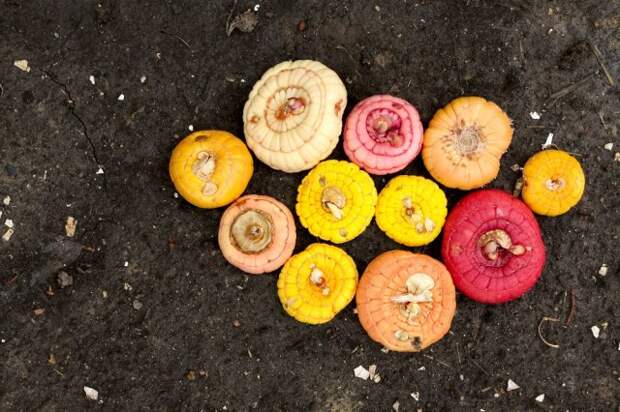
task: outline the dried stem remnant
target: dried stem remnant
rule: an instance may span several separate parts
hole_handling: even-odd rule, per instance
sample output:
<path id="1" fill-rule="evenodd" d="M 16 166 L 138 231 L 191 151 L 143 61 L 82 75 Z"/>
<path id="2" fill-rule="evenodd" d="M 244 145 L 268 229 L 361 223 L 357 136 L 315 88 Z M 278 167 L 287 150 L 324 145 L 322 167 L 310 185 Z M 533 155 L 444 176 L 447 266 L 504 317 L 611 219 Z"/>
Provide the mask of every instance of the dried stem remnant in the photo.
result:
<path id="1" fill-rule="evenodd" d="M 216 184 L 211 181 L 212 176 L 215 171 L 216 165 L 216 161 L 215 157 L 212 153 L 203 151 L 197 154 L 197 160 L 192 167 L 192 171 L 197 177 L 205 182 L 202 192 L 205 196 L 210 196 L 216 193 L 218 188 Z"/>
<path id="2" fill-rule="evenodd" d="M 516 256 L 523 255 L 527 249 L 522 245 L 513 245 L 512 240 L 508 233 L 501 229 L 496 229 L 487 232 L 481 236 L 478 243 L 483 249 L 483 253 L 488 260 L 497 260 L 498 257 L 501 250 L 506 250 Z"/>
<path id="3" fill-rule="evenodd" d="M 344 212 L 343 211 L 346 204 L 346 198 L 343 192 L 338 188 L 334 186 L 328 186 L 323 190 L 322 197 L 322 206 L 334 216 L 337 220 L 341 220 L 344 216 Z"/>

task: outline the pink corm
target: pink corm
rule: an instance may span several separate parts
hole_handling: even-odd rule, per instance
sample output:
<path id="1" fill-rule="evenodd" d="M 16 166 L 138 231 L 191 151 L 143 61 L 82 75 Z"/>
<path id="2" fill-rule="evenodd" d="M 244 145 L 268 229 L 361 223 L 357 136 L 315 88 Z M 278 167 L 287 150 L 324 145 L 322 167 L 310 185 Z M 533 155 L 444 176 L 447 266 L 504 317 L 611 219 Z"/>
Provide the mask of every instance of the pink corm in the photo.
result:
<path id="1" fill-rule="evenodd" d="M 388 95 L 375 95 L 361 101 L 353 108 L 346 121 L 344 132 L 344 149 L 349 159 L 371 174 L 382 175 L 398 172 L 407 166 L 421 151 L 423 136 L 423 127 L 417 110 L 408 102 L 400 98 Z"/>

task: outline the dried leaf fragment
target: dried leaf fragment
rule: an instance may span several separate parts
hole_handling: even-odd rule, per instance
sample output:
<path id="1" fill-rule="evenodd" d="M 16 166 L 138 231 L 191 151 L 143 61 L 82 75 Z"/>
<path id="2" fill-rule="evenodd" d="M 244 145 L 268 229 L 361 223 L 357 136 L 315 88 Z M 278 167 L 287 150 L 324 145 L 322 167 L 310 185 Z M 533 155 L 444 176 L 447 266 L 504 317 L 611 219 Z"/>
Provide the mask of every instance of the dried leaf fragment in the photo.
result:
<path id="1" fill-rule="evenodd" d="M 236 16 L 227 24 L 226 30 L 227 36 L 230 36 L 235 29 L 245 33 L 252 32 L 259 21 L 257 15 L 250 8 L 243 13 Z"/>
<path id="2" fill-rule="evenodd" d="M 68 216 L 66 220 L 65 227 L 65 231 L 67 236 L 70 237 L 74 237 L 75 235 L 78 221 L 73 217 L 72 216 Z"/>
<path id="3" fill-rule="evenodd" d="M 2 237 L 3 240 L 7 242 L 9 241 L 14 233 L 14 229 L 10 228 L 9 228 Z"/>
<path id="4" fill-rule="evenodd" d="M 22 59 L 24 60 L 17 60 L 14 62 L 14 66 L 25 72 L 30 72 L 31 68 L 30 69 L 28 60 Z"/>

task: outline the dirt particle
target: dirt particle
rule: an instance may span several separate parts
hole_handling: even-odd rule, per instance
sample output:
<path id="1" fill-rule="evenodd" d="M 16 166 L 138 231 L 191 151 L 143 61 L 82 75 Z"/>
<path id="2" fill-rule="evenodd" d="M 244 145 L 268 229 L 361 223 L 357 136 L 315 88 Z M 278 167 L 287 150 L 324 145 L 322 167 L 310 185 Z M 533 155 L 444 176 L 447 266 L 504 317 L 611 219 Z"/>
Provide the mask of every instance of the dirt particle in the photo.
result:
<path id="1" fill-rule="evenodd" d="M 235 327 L 240 327 L 241 324 L 239 320 L 235 320 L 234 319 L 233 324 Z"/>
<path id="2" fill-rule="evenodd" d="M 45 309 L 43 308 L 37 308 L 33 310 L 33 314 L 36 316 L 43 316 L 41 315 L 45 314 Z"/>
<path id="3" fill-rule="evenodd" d="M 48 358 L 48 364 L 54 365 L 58 362 L 57 361 L 54 354 L 50 354 Z"/>
<path id="4" fill-rule="evenodd" d="M 377 54 L 374 59 L 375 63 L 382 68 L 384 68 L 390 64 L 392 60 L 392 54 L 389 52 L 382 52 L 378 54 Z"/>
<path id="5" fill-rule="evenodd" d="M 198 375 L 195 370 L 189 370 L 186 374 L 185 376 L 188 381 L 194 381 L 197 379 Z"/>
<path id="6" fill-rule="evenodd" d="M 60 287 L 63 288 L 73 285 L 73 277 L 66 272 L 61 270 L 58 274 L 57 281 Z"/>

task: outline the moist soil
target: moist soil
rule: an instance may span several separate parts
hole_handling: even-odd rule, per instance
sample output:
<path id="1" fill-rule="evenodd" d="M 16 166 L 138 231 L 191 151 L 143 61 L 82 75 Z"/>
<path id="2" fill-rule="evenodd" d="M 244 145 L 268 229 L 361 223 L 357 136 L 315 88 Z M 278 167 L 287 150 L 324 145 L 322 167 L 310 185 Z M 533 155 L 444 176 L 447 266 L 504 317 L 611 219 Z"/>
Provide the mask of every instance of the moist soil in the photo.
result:
<path id="1" fill-rule="evenodd" d="M 0 411 L 215 411 L 371 411 L 410 410 L 516 411 L 617 410 L 620 400 L 619 162 L 613 159 L 620 146 L 620 3 L 616 1 L 379 1 L 237 1 L 37 1 L 0 0 L 0 199 L 10 196 L 10 205 L 0 204 L 3 219 L 13 220 L 15 232 L 9 241 L 0 241 Z M 582 203 L 559 218 L 538 217 L 548 253 L 545 271 L 536 286 L 519 300 L 496 306 L 481 305 L 459 294 L 452 329 L 443 340 L 419 354 L 386 353 L 363 332 L 351 304 L 330 323 L 320 326 L 301 325 L 284 313 L 275 293 L 277 273 L 250 277 L 228 264 L 218 249 L 216 234 L 222 210 L 200 210 L 176 196 L 166 169 L 171 150 L 190 129 L 224 129 L 243 137 L 242 109 L 251 88 L 265 70 L 282 60 L 306 58 L 322 61 L 342 76 L 350 95 L 347 110 L 369 94 L 392 93 L 416 105 L 426 125 L 436 110 L 459 95 L 482 95 L 498 103 L 512 117 L 516 133 L 492 187 L 512 190 L 519 175 L 510 166 L 523 164 L 553 132 L 555 144 L 579 157 L 588 179 Z M 304 175 L 276 172 L 259 162 L 247 192 L 273 195 L 293 209 L 298 184 Z M 385 236 L 373 222 L 361 236 L 341 246 L 355 259 L 360 273 L 376 254 L 401 247 Z M 354 367 L 375 364 L 382 380 L 377 383 L 354 378 Z M 248 18 L 227 37 L 227 22 L 255 7 L 257 23 Z M 318 240 L 299 225 L 296 252 Z M 76 236 L 67 238 L 64 226 L 68 215 L 78 220 Z M 427 247 L 409 249 L 439 257 L 439 239 Z M 419 158 L 402 173 L 427 175 Z M 544 344 L 537 332 L 542 318 L 560 319 L 542 323 L 543 336 L 558 349 Z M 86 399 L 84 385 L 98 390 L 98 401 Z M 19 70 L 13 62 L 28 59 L 30 72 Z M 465 194 L 449 190 L 449 207 Z M 330 158 L 345 159 L 341 144 Z M 374 177 L 379 190 L 389 177 Z M 509 378 L 521 388 L 507 392 Z M 590 330 L 595 324 L 601 331 L 597 339 Z M 598 273 L 602 264 L 609 266 L 605 276 Z M 599 63 L 591 45 L 602 52 Z"/>

